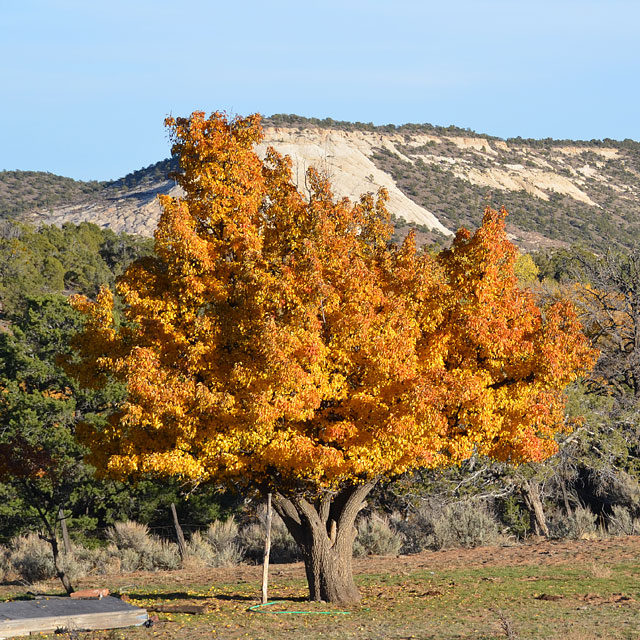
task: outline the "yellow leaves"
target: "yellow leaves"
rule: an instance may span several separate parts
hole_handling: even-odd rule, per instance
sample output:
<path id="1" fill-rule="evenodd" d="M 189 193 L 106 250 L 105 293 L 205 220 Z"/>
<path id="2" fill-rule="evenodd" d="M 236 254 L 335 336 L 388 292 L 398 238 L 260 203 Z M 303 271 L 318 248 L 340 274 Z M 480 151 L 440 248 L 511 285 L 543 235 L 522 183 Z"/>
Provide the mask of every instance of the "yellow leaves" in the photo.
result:
<path id="1" fill-rule="evenodd" d="M 53 390 L 46 390 L 42 391 L 42 395 L 47 398 L 58 400 L 66 400 L 72 397 L 72 390 L 67 386 L 64 390 L 57 389 Z"/>
<path id="2" fill-rule="evenodd" d="M 514 265 L 514 272 L 519 282 L 523 286 L 530 286 L 537 281 L 539 270 L 533 259 L 529 253 L 519 254 Z"/>
<path id="3" fill-rule="evenodd" d="M 277 468 L 284 483 L 295 483 L 298 479 L 327 486 L 343 477 L 349 472 L 349 468 L 344 459 L 344 454 L 338 449 L 316 442 L 292 429 L 285 429 L 274 434 L 274 438 L 262 452 L 261 463 L 266 468 Z"/>
<path id="4" fill-rule="evenodd" d="M 459 231 L 452 249 L 435 257 L 417 251 L 411 236 L 398 249 L 386 244 L 390 234 L 385 192 L 365 196 L 357 203 L 334 201 L 327 178 L 312 169 L 308 176 L 308 199 L 291 182 L 291 162 L 270 149 L 263 164 L 251 148 L 261 135 L 258 116 L 234 119 L 197 112 L 189 118 L 168 119 L 182 171 L 176 178 L 186 194 L 183 200 L 161 196 L 163 212 L 155 238 L 156 255 L 133 264 L 117 284 L 124 303 L 124 324 L 116 330 L 113 321 L 113 300 L 103 291 L 95 304 L 79 298 L 73 304 L 88 317 L 85 332 L 75 341 L 88 379 L 106 372 L 125 380 L 130 395 L 118 414 L 103 431 L 81 428 L 82 438 L 92 448 L 92 462 L 114 476 L 145 473 L 178 475 L 197 481 L 213 479 L 317 490 L 381 475 L 394 475 L 416 467 L 456 464 L 476 451 L 514 462 L 544 457 L 554 450 L 553 434 L 563 427 L 561 389 L 593 360 L 571 307 L 561 303 L 541 313 L 531 294 L 520 289 L 514 273 L 516 250 L 506 238 L 503 212 L 486 210 L 483 225 L 475 234 Z"/>
<path id="5" fill-rule="evenodd" d="M 115 478 L 124 478 L 141 474 L 164 475 L 171 475 L 196 480 L 206 478 L 206 471 L 199 462 L 187 454 L 177 451 L 136 455 L 113 455 L 108 459 L 107 468 L 109 475 Z"/>

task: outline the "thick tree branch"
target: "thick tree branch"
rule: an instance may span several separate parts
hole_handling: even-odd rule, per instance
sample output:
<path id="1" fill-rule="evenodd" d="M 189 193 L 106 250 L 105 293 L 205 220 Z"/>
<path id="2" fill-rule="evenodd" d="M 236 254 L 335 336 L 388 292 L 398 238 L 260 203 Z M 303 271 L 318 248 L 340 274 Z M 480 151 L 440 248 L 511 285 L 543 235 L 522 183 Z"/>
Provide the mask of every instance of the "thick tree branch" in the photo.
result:
<path id="1" fill-rule="evenodd" d="M 336 521 L 338 534 L 339 535 L 347 529 L 351 529 L 356 518 L 363 505 L 365 499 L 377 483 L 377 479 L 360 484 L 352 486 L 342 491 L 332 504 L 331 514 L 331 518 Z"/>
<path id="2" fill-rule="evenodd" d="M 302 546 L 304 541 L 304 531 L 300 517 L 292 501 L 280 494 L 277 493 L 273 495 L 273 507 L 282 519 L 285 525 L 298 545 Z"/>

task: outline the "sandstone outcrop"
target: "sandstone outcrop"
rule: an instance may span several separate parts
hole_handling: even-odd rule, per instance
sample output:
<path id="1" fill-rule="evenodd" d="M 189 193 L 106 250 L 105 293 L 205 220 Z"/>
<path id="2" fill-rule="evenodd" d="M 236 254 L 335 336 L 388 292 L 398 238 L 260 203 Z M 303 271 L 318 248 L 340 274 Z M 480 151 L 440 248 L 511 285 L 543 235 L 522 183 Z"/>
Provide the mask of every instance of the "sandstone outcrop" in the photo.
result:
<path id="1" fill-rule="evenodd" d="M 396 217 L 446 237 L 467 220 L 442 210 L 438 193 L 450 194 L 452 187 L 433 183 L 434 177 L 471 189 L 469 208 L 481 213 L 485 191 L 493 195 L 490 203 L 497 207 L 508 194 L 523 194 L 519 198 L 530 198 L 524 212 L 537 209 L 535 202 L 548 205 L 547 213 L 561 197 L 564 210 L 577 209 L 570 223 L 576 229 L 582 221 L 593 226 L 611 209 L 637 211 L 640 200 L 640 174 L 636 155 L 622 146 L 607 146 L 600 143 L 562 143 L 550 141 L 503 140 L 435 127 L 414 125 L 394 129 L 390 127 L 326 126 L 303 121 L 297 123 L 267 123 L 264 142 L 256 148 L 263 155 L 269 145 L 292 158 L 295 181 L 304 190 L 305 170 L 312 165 L 329 175 L 336 196 L 357 199 L 363 193 L 385 188 L 389 194 L 389 209 Z M 148 236 L 152 234 L 160 213 L 157 196 L 160 192 L 180 195 L 175 183 L 168 179 L 149 179 L 130 189 L 108 186 L 97 195 L 29 212 L 27 218 L 33 222 L 52 224 L 88 221 L 120 231 Z M 534 246 L 543 244 L 544 231 L 522 222 L 523 216 L 514 215 L 511 220 L 514 238 L 537 238 L 528 243 Z M 405 178 L 410 173 L 412 182 Z"/>

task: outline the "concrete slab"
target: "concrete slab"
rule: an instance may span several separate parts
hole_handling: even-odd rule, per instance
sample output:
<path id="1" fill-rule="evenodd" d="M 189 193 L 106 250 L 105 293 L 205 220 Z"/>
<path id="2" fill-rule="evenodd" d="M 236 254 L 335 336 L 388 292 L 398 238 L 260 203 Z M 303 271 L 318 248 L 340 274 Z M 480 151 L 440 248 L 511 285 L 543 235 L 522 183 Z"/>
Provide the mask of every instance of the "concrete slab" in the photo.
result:
<path id="1" fill-rule="evenodd" d="M 0 603 L 0 639 L 42 632 L 54 632 L 58 630 L 80 630 L 111 629 L 143 625 L 148 619 L 147 611 L 116 598 L 109 596 L 99 599 L 78 600 L 69 598 L 45 597 L 29 600 Z"/>

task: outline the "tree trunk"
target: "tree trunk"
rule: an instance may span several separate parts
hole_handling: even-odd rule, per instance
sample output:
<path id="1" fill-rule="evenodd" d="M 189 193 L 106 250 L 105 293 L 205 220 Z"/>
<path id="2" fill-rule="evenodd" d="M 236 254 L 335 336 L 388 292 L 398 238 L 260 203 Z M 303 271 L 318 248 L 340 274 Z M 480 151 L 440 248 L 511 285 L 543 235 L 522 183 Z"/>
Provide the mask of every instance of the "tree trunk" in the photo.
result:
<path id="1" fill-rule="evenodd" d="M 355 520 L 375 482 L 369 482 L 360 485 L 350 486 L 337 493 L 325 495 L 312 502 L 300 496 L 287 497 L 277 494 L 274 499 L 274 506 L 302 551 L 311 600 L 345 604 L 354 603 L 360 601 L 360 594 L 353 580 L 352 569 L 352 555 L 353 543 L 356 536 Z"/>
<path id="2" fill-rule="evenodd" d="M 566 484 L 563 478 L 560 483 L 563 500 L 565 511 L 568 518 L 572 517 L 573 513 L 570 504 L 566 487 Z"/>
<path id="3" fill-rule="evenodd" d="M 51 546 L 57 577 L 60 579 L 63 586 L 68 595 L 70 595 L 75 591 L 66 572 L 63 567 L 61 561 L 58 544 L 55 535 L 48 540 Z"/>
<path id="4" fill-rule="evenodd" d="M 526 480 L 521 487 L 521 492 L 530 515 L 531 527 L 534 531 L 536 535 L 543 535 L 548 538 L 550 534 L 547 525 L 543 506 L 540 495 L 540 484 L 532 480 Z"/>
<path id="5" fill-rule="evenodd" d="M 46 500 L 43 500 L 42 494 L 26 479 L 22 477 L 21 484 L 27 494 L 31 498 L 30 503 L 35 508 L 48 535 L 47 537 L 41 533 L 40 538 L 48 542 L 51 546 L 56 575 L 61 581 L 64 588 L 68 595 L 75 591 L 61 561 L 60 552 L 56 535 L 56 524 L 53 510 L 50 521 L 47 511 Z M 57 507 L 59 513 L 61 507 Z"/>
<path id="6" fill-rule="evenodd" d="M 330 545 L 328 537 L 326 541 L 322 539 L 324 533 L 313 531 L 312 540 L 303 551 L 304 555 L 305 566 L 311 600 L 331 602 L 343 604 L 354 603 L 360 601 L 360 594 L 354 582 L 352 572 L 352 550 L 354 535 L 343 544 Z"/>

